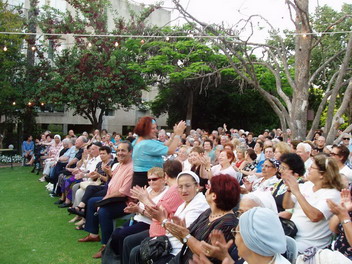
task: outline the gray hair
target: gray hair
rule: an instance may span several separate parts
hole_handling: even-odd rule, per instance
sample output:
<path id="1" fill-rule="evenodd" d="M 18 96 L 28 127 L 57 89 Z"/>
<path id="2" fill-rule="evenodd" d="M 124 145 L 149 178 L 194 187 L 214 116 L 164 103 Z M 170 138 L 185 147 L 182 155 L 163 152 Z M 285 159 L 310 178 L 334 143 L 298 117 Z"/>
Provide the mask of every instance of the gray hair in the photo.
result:
<path id="1" fill-rule="evenodd" d="M 70 141 L 70 139 L 66 138 L 62 140 L 62 144 L 65 145 L 69 145 Z"/>
<path id="2" fill-rule="evenodd" d="M 307 143 L 302 142 L 298 144 L 297 147 L 297 148 L 302 147 L 303 147 L 305 152 L 307 152 L 311 153 L 312 149 L 311 145 Z"/>

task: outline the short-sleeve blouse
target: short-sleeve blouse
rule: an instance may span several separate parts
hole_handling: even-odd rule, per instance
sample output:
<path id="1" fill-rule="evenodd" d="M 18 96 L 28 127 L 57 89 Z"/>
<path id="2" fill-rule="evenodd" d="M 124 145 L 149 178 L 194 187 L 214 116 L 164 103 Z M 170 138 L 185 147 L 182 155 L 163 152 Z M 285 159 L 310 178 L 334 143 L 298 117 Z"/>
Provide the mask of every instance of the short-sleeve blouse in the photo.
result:
<path id="1" fill-rule="evenodd" d="M 162 167 L 164 162 L 162 156 L 167 155 L 168 151 L 168 147 L 161 142 L 156 140 L 150 139 L 146 139 L 136 143 L 137 141 L 136 139 L 132 144 L 134 148 L 132 156 L 133 163 L 133 167 L 135 172 L 145 172 L 154 167 Z"/>

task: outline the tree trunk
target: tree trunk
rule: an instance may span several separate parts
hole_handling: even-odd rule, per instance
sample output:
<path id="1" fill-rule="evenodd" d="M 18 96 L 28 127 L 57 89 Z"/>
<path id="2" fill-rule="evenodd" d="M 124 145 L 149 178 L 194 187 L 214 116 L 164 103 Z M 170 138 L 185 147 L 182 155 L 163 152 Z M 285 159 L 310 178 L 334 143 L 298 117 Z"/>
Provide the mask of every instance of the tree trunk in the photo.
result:
<path id="1" fill-rule="evenodd" d="M 37 14 L 38 16 L 37 8 L 38 0 L 31 0 L 29 1 L 30 7 L 28 13 L 28 32 L 32 33 L 36 33 L 37 31 Z M 36 51 L 31 48 L 35 47 L 36 35 L 29 35 L 27 39 L 27 45 L 28 43 L 27 52 L 27 62 L 29 66 L 34 66 L 35 60 L 35 52 Z"/>
<path id="2" fill-rule="evenodd" d="M 193 103 L 194 97 L 193 90 L 190 86 L 189 88 L 188 95 L 187 107 L 186 122 L 187 126 L 186 129 L 186 133 L 189 134 L 192 127 L 192 123 L 193 107 Z"/>
<path id="3" fill-rule="evenodd" d="M 307 128 L 308 95 L 309 88 L 308 84 L 310 73 L 310 60 L 311 54 L 312 36 L 309 34 L 305 34 L 311 32 L 308 19 L 309 9 L 309 0 L 302 0 L 300 1 L 295 1 L 297 6 L 296 11 L 296 16 L 295 25 L 297 34 L 295 40 L 295 89 L 293 90 L 292 107 L 292 111 L 290 114 L 290 122 L 293 126 L 292 134 L 294 139 L 304 140 L 306 138 Z"/>

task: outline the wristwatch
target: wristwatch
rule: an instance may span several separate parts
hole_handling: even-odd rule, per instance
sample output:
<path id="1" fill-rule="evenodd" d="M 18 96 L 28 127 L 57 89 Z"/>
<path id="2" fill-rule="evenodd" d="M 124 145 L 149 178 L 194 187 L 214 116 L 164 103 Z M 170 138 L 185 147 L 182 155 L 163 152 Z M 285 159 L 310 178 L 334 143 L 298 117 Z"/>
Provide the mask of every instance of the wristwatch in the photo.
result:
<path id="1" fill-rule="evenodd" d="M 342 226 L 343 225 L 351 222 L 351 219 L 346 219 L 342 221 L 341 222 Z"/>
<path id="2" fill-rule="evenodd" d="M 161 225 L 164 229 L 165 227 L 165 226 L 168 221 L 168 219 L 166 218 L 162 221 Z"/>
<path id="3" fill-rule="evenodd" d="M 191 234 L 189 234 L 185 236 L 182 241 L 185 245 L 186 244 L 191 236 Z"/>

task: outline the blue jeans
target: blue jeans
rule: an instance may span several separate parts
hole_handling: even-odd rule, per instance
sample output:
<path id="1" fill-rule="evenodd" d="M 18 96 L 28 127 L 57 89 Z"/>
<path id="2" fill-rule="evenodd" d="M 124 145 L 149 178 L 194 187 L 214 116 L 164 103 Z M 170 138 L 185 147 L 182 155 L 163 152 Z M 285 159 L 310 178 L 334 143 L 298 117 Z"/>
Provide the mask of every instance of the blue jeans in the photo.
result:
<path id="1" fill-rule="evenodd" d="M 115 218 L 121 217 L 126 214 L 123 211 L 126 206 L 126 202 L 118 202 L 112 203 L 100 208 L 96 215 L 96 209 L 95 202 L 102 200 L 103 197 L 93 197 L 88 200 L 86 215 L 86 219 L 85 230 L 86 231 L 93 234 L 99 234 L 99 225 L 100 223 L 102 238 L 101 243 L 105 245 L 108 241 L 113 231 L 113 222 Z"/>

